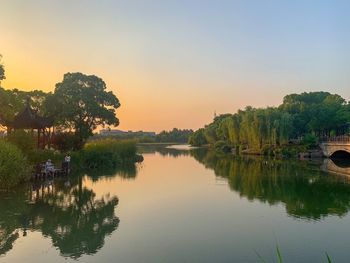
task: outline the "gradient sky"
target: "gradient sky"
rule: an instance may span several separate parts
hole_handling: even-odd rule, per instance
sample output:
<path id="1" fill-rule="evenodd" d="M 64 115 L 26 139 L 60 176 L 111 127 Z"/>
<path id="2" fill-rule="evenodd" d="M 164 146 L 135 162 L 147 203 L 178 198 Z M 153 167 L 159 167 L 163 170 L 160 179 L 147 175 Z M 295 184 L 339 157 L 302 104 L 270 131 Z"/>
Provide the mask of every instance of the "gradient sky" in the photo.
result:
<path id="1" fill-rule="evenodd" d="M 233 1 L 180 0 L 176 1 L 156 0 L 125 1 L 97 0 L 0 0 L 0 52 L 3 56 L 7 79 L 2 82 L 2 87 L 26 90 L 37 89 L 53 91 L 55 84 L 62 80 L 64 72 L 79 72 L 94 74 L 104 79 L 108 88 L 116 94 L 122 105 L 117 112 L 121 122 L 119 129 L 146 130 L 158 131 L 175 127 L 196 129 L 211 121 L 215 112 L 220 113 L 233 112 L 248 105 L 256 107 L 281 104 L 284 94 L 322 90 L 336 93 L 350 100 L 350 29 L 350 1 L 294 0 L 287 1 L 251 0 Z"/>

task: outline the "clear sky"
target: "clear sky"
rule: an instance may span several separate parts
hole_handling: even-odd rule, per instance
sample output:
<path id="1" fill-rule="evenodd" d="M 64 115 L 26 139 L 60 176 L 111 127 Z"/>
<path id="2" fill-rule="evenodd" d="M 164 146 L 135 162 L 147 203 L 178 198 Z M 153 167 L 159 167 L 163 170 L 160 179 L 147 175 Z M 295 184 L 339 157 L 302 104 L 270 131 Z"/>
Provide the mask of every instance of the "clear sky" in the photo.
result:
<path id="1" fill-rule="evenodd" d="M 64 72 L 79 72 L 94 74 L 104 79 L 108 88 L 116 94 L 122 105 L 118 111 L 122 129 L 158 131 L 175 127 L 196 129 L 211 121 L 215 112 L 220 113 L 233 112 L 248 105 L 257 107 L 280 104 L 285 94 L 321 90 L 337 93 L 346 99 L 350 100 L 350 1 L 294 0 L 244 0 L 240 1 L 174 0 L 123 0 L 0 0 L 0 52 L 3 56 L 7 79 L 1 85 L 6 88 L 16 88 L 24 90 L 38 89 L 53 91 L 55 84 L 62 80 Z"/>

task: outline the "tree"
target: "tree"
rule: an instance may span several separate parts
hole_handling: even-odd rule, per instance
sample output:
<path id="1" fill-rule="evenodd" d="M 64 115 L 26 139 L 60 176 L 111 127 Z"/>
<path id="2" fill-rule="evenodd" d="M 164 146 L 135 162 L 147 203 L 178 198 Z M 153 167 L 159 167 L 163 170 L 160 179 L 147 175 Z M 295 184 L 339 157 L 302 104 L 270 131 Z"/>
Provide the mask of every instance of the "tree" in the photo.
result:
<path id="1" fill-rule="evenodd" d="M 45 102 L 46 110 L 51 114 L 55 116 L 56 120 L 56 124 L 66 129 L 73 130 L 82 143 L 89 137 L 97 126 L 112 125 L 117 126 L 119 121 L 115 113 L 116 109 L 120 106 L 119 100 L 117 98 L 111 91 L 107 92 L 105 82 L 99 77 L 92 75 L 87 75 L 80 73 L 66 73 L 62 82 L 56 84 L 56 87 L 54 93 L 48 96 Z"/>
<path id="2" fill-rule="evenodd" d="M 243 148 L 261 152 L 263 149 L 281 147 L 289 144 L 292 139 L 300 139 L 307 135 L 311 135 L 319 139 L 320 137 L 333 135 L 343 135 L 349 133 L 350 115 L 350 105 L 339 95 L 326 92 L 305 92 L 300 94 L 291 94 L 284 97 L 283 104 L 278 107 L 256 108 L 249 106 L 232 115 L 228 114 L 221 115 L 216 117 L 213 122 L 207 125 L 199 132 L 195 132 L 190 141 L 191 144 L 198 143 L 199 134 L 204 134 L 206 142 L 213 146 L 218 142 L 234 147 L 238 146 Z"/>
<path id="3" fill-rule="evenodd" d="M 200 146 L 204 145 L 208 143 L 204 134 L 205 129 L 203 128 L 200 129 L 190 135 L 189 140 L 189 144 L 193 145 L 194 146 Z"/>
<path id="4" fill-rule="evenodd" d="M 5 79 L 5 72 L 4 67 L 1 63 L 2 55 L 0 55 L 0 84 L 1 82 L 1 81 Z"/>
<path id="5" fill-rule="evenodd" d="M 10 121 L 14 118 L 16 114 L 23 110 L 29 97 L 31 107 L 37 112 L 41 115 L 47 115 L 46 110 L 44 107 L 44 103 L 46 99 L 49 94 L 42 91 L 36 90 L 25 92 L 27 91 L 21 91 L 17 89 L 10 90 L 6 90 L 0 87 L 0 124 L 5 125 L 6 121 Z"/>

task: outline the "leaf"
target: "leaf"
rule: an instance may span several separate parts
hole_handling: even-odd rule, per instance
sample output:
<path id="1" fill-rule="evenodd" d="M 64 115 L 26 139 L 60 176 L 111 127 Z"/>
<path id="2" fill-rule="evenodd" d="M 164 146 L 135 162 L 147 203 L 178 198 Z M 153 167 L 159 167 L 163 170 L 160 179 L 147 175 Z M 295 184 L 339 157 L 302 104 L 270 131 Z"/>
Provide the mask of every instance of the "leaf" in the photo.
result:
<path id="1" fill-rule="evenodd" d="M 276 246 L 277 254 L 278 258 L 278 262 L 281 263 L 283 262 L 281 254 L 278 246 Z"/>

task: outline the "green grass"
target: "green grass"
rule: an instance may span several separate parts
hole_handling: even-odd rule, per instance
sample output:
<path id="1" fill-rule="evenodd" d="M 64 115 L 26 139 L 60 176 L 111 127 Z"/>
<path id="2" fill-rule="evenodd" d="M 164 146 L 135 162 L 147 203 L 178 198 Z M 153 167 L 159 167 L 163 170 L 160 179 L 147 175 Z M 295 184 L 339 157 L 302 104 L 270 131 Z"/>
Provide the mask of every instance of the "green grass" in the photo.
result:
<path id="1" fill-rule="evenodd" d="M 104 140 L 98 140 L 87 143 L 83 149 L 79 151 L 71 153 L 72 159 L 72 166 L 74 170 L 102 169 L 106 170 L 110 170 L 137 162 L 142 160 L 142 156 L 136 155 L 136 143 L 133 141 L 122 141 L 111 139 Z M 29 179 L 34 166 L 38 163 L 45 162 L 50 158 L 56 166 L 60 167 L 64 158 L 64 154 L 53 150 L 31 150 L 25 153 L 12 143 L 4 140 L 0 140 L 0 188 L 10 188 L 20 183 Z"/>
<path id="2" fill-rule="evenodd" d="M 87 143 L 81 151 L 71 152 L 72 162 L 74 169 L 98 169 L 102 168 L 106 169 L 118 167 L 122 165 L 134 163 L 138 160 L 136 152 L 136 145 L 134 141 L 122 141 L 111 139 L 107 139 L 103 140 L 97 140 Z M 33 150 L 28 156 L 28 158 L 33 165 L 51 159 L 56 166 L 60 165 L 64 158 L 65 154 L 58 152 L 60 151 L 49 150 Z"/>
<path id="3" fill-rule="evenodd" d="M 279 263 L 283 263 L 283 260 L 281 252 L 278 245 L 276 247 L 277 262 Z M 255 251 L 256 254 L 259 259 L 262 263 L 266 263 L 265 259 L 257 252 Z M 332 263 L 332 261 L 330 257 L 326 251 L 325 253 L 327 260 L 328 263 Z"/>
<path id="4" fill-rule="evenodd" d="M 136 147 L 136 143 L 133 141 L 122 141 L 110 139 L 104 140 L 98 140 L 87 143 L 84 148 L 80 151 L 72 154 L 72 162 L 79 164 L 80 167 L 85 168 L 93 169 L 100 168 L 111 168 L 123 165 L 129 163 L 135 163 L 137 160 Z"/>

